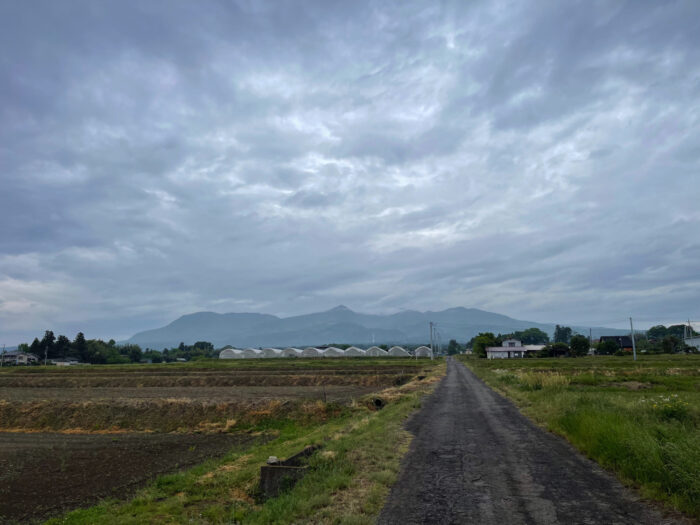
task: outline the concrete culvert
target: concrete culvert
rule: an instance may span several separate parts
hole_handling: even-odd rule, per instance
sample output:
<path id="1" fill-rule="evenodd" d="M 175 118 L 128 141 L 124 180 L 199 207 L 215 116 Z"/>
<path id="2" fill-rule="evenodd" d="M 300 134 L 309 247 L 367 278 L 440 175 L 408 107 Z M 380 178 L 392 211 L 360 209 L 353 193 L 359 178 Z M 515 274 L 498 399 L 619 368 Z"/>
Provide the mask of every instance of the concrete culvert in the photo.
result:
<path id="1" fill-rule="evenodd" d="M 386 401 L 381 398 L 377 397 L 372 399 L 372 403 L 374 407 L 378 410 L 382 409 L 386 404 Z"/>

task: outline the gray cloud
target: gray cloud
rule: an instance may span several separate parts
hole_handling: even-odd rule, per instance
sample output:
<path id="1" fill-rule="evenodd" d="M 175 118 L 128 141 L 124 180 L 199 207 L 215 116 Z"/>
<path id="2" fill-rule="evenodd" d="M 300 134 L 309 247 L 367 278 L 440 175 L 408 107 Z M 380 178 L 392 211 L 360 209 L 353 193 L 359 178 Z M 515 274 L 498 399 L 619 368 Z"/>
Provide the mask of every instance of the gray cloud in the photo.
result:
<path id="1" fill-rule="evenodd" d="M 288 315 L 345 304 L 360 311 L 434 310 L 459 305 L 479 307 L 538 321 L 618 324 L 631 314 L 643 324 L 700 317 L 698 174 L 700 170 L 700 34 L 695 30 L 700 8 L 696 2 L 443 3 L 277 2 L 273 3 L 189 2 L 69 2 L 4 3 L 0 7 L 0 328 L 0 343 L 14 344 L 47 329 L 119 338 L 196 310 L 257 311 Z"/>

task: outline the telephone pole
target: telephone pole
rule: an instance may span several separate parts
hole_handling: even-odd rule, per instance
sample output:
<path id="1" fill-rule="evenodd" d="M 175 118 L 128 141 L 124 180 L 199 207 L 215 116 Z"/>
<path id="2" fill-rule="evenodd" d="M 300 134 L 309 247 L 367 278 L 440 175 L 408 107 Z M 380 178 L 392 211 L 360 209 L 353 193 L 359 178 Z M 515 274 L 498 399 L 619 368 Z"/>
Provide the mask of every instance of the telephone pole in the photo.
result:
<path id="1" fill-rule="evenodd" d="M 433 321 L 429 322 L 430 332 L 430 343 L 431 353 L 434 354 L 433 332 L 433 331 Z"/>
<path id="2" fill-rule="evenodd" d="M 634 335 L 634 331 L 632 318 L 630 317 L 631 336 L 632 342 L 633 354 L 633 358 L 636 362 L 637 357 L 636 356 L 636 345 Z"/>

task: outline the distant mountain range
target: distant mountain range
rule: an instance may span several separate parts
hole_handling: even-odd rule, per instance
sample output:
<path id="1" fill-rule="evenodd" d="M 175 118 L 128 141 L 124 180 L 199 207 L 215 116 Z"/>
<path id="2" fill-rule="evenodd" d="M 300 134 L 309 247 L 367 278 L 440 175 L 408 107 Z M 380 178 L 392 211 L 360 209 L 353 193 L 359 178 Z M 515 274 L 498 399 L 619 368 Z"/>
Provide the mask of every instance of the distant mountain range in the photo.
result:
<path id="1" fill-rule="evenodd" d="M 284 318 L 266 314 L 250 313 L 229 313 L 199 312 L 183 316 L 164 327 L 137 333 L 127 341 L 138 344 L 143 348 L 161 349 L 175 347 L 181 342 L 192 344 L 198 341 L 209 341 L 217 348 L 229 345 L 236 347 L 278 347 L 320 345 L 333 343 L 365 345 L 375 343 L 417 344 L 429 342 L 429 321 L 435 323 L 444 345 L 452 338 L 464 343 L 480 332 L 508 333 L 533 327 L 537 327 L 552 336 L 556 325 L 518 320 L 499 314 L 471 308 L 458 307 L 436 312 L 403 311 L 392 315 L 372 315 L 357 313 L 344 306 L 339 306 L 327 311 Z M 625 330 L 591 327 L 594 338 L 604 335 L 619 335 L 628 334 Z M 588 334 L 589 327 L 571 327 L 576 332 Z"/>

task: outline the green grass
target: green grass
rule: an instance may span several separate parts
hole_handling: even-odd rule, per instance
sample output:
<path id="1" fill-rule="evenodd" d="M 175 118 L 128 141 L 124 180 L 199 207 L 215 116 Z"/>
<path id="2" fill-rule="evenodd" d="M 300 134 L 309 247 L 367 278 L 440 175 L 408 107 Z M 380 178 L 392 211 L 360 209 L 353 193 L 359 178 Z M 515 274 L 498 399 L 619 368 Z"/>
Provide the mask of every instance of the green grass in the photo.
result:
<path id="1" fill-rule="evenodd" d="M 460 358 L 491 386 L 513 399 L 528 416 L 544 427 L 567 438 L 574 446 L 605 467 L 613 471 L 626 483 L 638 487 L 644 496 L 662 501 L 696 518 L 700 518 L 700 355 L 642 356 L 635 362 L 631 358 L 597 356 L 574 359 L 487 360 L 467 357 Z"/>
<path id="2" fill-rule="evenodd" d="M 190 470 L 159 478 L 128 502 L 108 501 L 93 507 L 74 511 L 49 521 L 50 524 L 220 523 L 372 523 L 379 512 L 390 487 L 398 475 L 400 460 L 410 444 L 410 434 L 402 428 L 403 422 L 420 404 L 422 396 L 433 388 L 435 379 L 445 371 L 444 364 L 432 368 L 429 378 L 386 390 L 382 394 L 389 403 L 380 411 L 371 410 L 369 403 L 358 402 L 320 424 L 288 419 L 269 420 L 254 429 L 279 434 L 276 439 L 249 449 L 231 453 L 223 459 L 208 462 Z M 309 473 L 295 486 L 278 497 L 261 502 L 258 493 L 259 468 L 269 456 L 288 457 L 311 444 L 319 444 L 323 447 L 309 460 Z M 322 403 L 318 402 L 318 410 L 328 413 Z"/>

